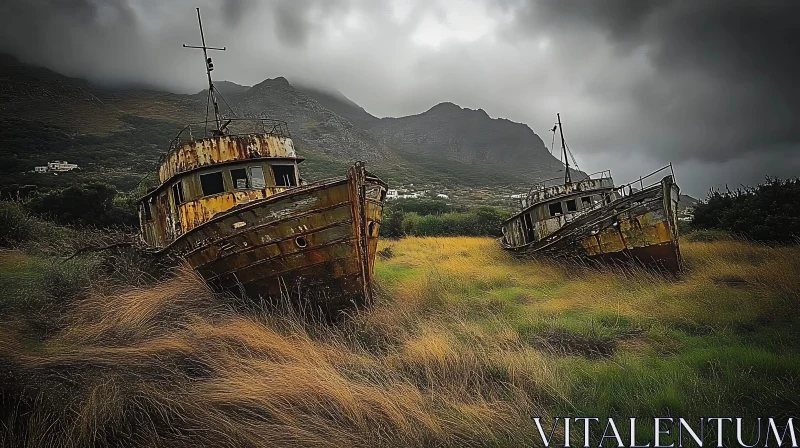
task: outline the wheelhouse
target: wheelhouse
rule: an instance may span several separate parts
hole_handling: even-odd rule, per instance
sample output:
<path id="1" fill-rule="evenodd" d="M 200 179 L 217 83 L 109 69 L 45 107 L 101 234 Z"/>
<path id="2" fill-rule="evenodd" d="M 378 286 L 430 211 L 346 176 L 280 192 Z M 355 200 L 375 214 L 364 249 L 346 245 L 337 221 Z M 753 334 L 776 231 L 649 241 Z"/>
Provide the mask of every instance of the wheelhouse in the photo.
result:
<path id="1" fill-rule="evenodd" d="M 243 204 L 268 197 L 300 185 L 300 177 L 298 165 L 304 159 L 297 156 L 285 122 L 265 119 L 237 120 L 234 127 L 240 130 L 223 134 L 215 131 L 208 137 L 202 124 L 186 126 L 173 140 L 167 153 L 160 161 L 158 170 L 160 185 L 141 198 L 139 204 L 139 217 L 144 241 L 152 247 L 163 248 L 184 234 L 210 220 L 216 215 Z M 203 131 L 200 138 L 192 138 L 196 130 Z"/>
<path id="2" fill-rule="evenodd" d="M 525 245 L 539 240 L 551 234 L 584 213 L 610 203 L 618 198 L 610 171 L 604 171 L 590 175 L 581 181 L 548 186 L 552 182 L 558 179 L 549 179 L 534 185 L 530 192 L 521 200 L 522 210 L 501 225 L 506 244 L 516 247 Z"/>

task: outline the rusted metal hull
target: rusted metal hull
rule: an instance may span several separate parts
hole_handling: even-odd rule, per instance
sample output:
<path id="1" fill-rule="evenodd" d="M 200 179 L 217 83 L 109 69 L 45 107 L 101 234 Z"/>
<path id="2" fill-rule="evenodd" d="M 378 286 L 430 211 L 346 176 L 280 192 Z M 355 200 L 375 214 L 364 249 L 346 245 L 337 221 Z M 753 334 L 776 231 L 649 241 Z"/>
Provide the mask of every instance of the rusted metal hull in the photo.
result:
<path id="1" fill-rule="evenodd" d="M 360 162 L 349 170 L 346 178 L 334 179 L 294 188 L 268 197 L 237 206 L 216 216 L 181 236 L 163 250 L 164 254 L 184 259 L 204 277 L 212 286 L 254 299 L 283 300 L 310 305 L 328 311 L 369 304 L 372 300 L 372 280 L 386 184 L 365 171 Z"/>
<path id="2" fill-rule="evenodd" d="M 660 183 L 617 200 L 607 205 L 580 216 L 544 238 L 529 244 L 514 247 L 504 243 L 504 248 L 521 257 L 531 257 L 544 256 L 558 258 L 568 258 L 615 263 L 632 263 L 676 273 L 681 270 L 681 256 L 678 242 L 677 219 L 677 205 L 679 190 L 672 176 L 665 176 Z"/>

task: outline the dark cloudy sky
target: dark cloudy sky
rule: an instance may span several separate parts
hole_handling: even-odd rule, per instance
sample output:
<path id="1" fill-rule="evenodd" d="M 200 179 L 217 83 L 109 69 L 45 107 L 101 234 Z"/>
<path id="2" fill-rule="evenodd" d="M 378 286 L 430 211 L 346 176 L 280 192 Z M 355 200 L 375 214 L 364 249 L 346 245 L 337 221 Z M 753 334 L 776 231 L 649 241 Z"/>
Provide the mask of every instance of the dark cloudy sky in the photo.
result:
<path id="1" fill-rule="evenodd" d="M 192 0 L 3 0 L 1 8 L 0 49 L 27 61 L 101 82 L 146 84 L 183 92 L 201 90 L 204 80 L 202 56 L 180 46 L 199 43 L 194 6 L 201 7 L 209 45 L 228 46 L 227 52 L 215 54 L 215 77 L 250 85 L 269 77 L 284 76 L 336 88 L 377 116 L 399 116 L 421 112 L 444 100 L 528 124 L 547 142 L 556 112 L 561 112 L 568 141 L 584 171 L 612 168 L 619 182 L 673 161 L 679 182 L 689 194 L 703 196 L 709 187 L 759 182 L 765 175 L 788 176 L 800 174 L 800 1 L 746 0 L 391 0 Z"/>

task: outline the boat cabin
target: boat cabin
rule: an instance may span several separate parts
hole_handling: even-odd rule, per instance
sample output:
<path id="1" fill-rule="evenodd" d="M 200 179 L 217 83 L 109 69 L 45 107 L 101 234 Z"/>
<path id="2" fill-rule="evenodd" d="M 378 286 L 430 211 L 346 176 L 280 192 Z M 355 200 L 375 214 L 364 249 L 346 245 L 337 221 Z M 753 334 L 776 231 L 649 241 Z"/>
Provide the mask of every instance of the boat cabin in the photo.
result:
<path id="1" fill-rule="evenodd" d="M 214 130 L 208 136 L 203 125 L 188 125 L 173 140 L 168 151 L 159 162 L 158 173 L 160 185 L 148 192 L 139 202 L 139 215 L 142 237 L 150 247 L 164 248 L 182 235 L 210 220 L 217 214 L 252 201 L 268 197 L 299 185 L 300 180 L 298 165 L 304 159 L 297 156 L 285 122 L 266 119 L 241 119 L 235 124 L 246 131 L 221 133 Z M 202 133 L 201 138 L 193 138 L 193 131 Z"/>
<path id="2" fill-rule="evenodd" d="M 533 187 L 529 193 L 522 199 L 522 211 L 502 223 L 502 230 L 506 244 L 512 247 L 523 246 L 546 237 L 584 213 L 610 203 L 618 198 L 610 172 L 605 171 L 589 176 L 582 180 L 558 185 L 546 186 L 551 180 L 543 181 Z"/>

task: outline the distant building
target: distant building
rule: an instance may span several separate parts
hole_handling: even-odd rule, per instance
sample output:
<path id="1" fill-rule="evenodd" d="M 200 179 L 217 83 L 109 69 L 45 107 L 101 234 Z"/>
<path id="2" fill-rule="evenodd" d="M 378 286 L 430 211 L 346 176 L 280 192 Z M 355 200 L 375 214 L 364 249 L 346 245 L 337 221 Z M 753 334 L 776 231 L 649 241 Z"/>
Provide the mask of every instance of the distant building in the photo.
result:
<path id="1" fill-rule="evenodd" d="M 396 199 L 399 197 L 398 190 L 394 189 L 389 189 L 388 191 L 387 189 L 386 199 L 389 200 Z"/>
<path id="2" fill-rule="evenodd" d="M 445 194 L 439 193 L 441 194 L 437 194 L 437 198 L 445 199 L 449 199 L 449 196 Z"/>
<path id="3" fill-rule="evenodd" d="M 55 161 L 51 162 L 48 162 L 46 166 L 34 166 L 34 172 L 39 173 L 44 173 L 51 172 L 55 173 L 62 172 L 67 172 L 79 168 L 77 164 L 72 164 L 65 161 Z"/>
<path id="4" fill-rule="evenodd" d="M 65 161 L 55 161 L 47 163 L 47 170 L 54 172 L 67 172 L 78 168 L 78 164 L 72 164 Z"/>

